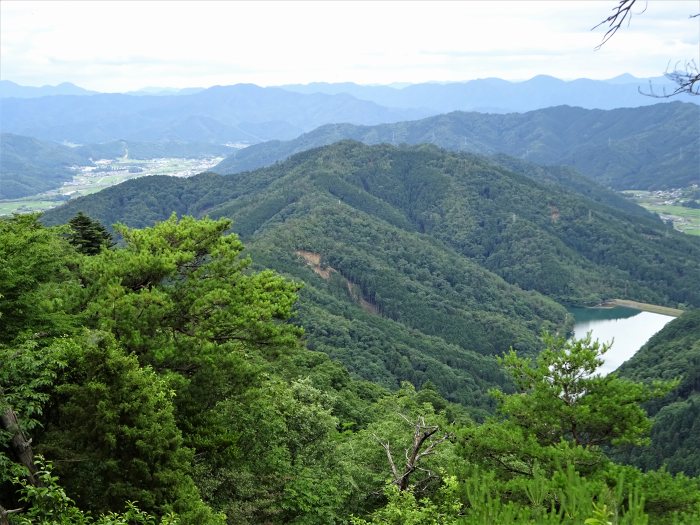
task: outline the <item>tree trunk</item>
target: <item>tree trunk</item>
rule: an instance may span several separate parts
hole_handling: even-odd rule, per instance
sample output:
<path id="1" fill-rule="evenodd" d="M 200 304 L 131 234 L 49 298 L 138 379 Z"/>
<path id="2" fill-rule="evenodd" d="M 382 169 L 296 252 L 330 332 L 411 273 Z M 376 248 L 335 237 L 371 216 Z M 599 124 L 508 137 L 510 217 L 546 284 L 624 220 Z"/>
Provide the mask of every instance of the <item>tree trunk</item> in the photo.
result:
<path id="1" fill-rule="evenodd" d="M 5 509 L 1 504 L 0 507 L 0 525 L 9 525 L 9 521 L 8 517 L 10 514 L 22 512 L 23 508 L 9 510 Z"/>
<path id="2" fill-rule="evenodd" d="M 37 469 L 34 461 L 34 457 L 31 442 L 20 428 L 16 414 L 11 407 L 7 406 L 4 411 L 0 412 L 0 422 L 5 430 L 9 432 L 11 436 L 11 446 L 18 462 L 27 469 L 29 481 L 34 485 L 39 485 L 38 481 L 36 477 Z"/>

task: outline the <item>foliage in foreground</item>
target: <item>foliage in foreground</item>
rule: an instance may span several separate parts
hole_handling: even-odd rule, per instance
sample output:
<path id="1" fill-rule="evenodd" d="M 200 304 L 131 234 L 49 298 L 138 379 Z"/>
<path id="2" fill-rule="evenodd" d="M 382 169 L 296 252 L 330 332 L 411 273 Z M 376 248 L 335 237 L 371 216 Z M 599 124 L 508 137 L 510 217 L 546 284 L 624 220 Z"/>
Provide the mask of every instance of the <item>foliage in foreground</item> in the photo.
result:
<path id="1" fill-rule="evenodd" d="M 298 286 L 270 271 L 252 272 L 236 236 L 226 234 L 229 222 L 175 217 L 142 231 L 119 227 L 124 246 L 116 248 L 103 243 L 92 255 L 73 248 L 62 229 L 43 228 L 32 215 L 1 220 L 0 295 L 0 523 L 88 524 L 261 523 L 325 524 L 340 523 L 582 523 L 695 523 L 700 517 L 699 479 L 659 471 L 643 472 L 611 462 L 604 447 L 643 442 L 651 425 L 639 405 L 666 393 L 675 383 L 645 386 L 612 374 L 604 378 L 594 375 L 605 347 L 587 339 L 571 342 L 544 335 L 545 349 L 534 362 L 511 352 L 500 361 L 518 389 L 513 393 L 494 392 L 499 412 L 480 425 L 471 420 L 465 407 L 446 402 L 429 382 L 419 389 L 407 383 L 393 393 L 354 378 L 324 355 L 306 350 L 301 343 L 302 330 L 290 322 Z"/>

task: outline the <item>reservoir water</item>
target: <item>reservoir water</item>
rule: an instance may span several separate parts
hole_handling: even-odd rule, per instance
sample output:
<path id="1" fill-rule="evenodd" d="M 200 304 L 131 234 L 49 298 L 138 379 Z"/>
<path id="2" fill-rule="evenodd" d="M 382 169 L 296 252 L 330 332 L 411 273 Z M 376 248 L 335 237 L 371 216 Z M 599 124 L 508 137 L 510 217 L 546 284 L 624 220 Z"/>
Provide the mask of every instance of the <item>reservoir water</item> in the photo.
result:
<path id="1" fill-rule="evenodd" d="M 593 340 L 597 339 L 602 343 L 607 343 L 613 341 L 613 345 L 603 357 L 604 363 L 599 370 L 601 374 L 605 375 L 615 370 L 624 362 L 634 355 L 648 340 L 675 317 L 622 307 L 612 308 L 569 308 L 569 312 L 575 317 L 574 336 L 578 338 L 584 337 L 591 330 Z"/>

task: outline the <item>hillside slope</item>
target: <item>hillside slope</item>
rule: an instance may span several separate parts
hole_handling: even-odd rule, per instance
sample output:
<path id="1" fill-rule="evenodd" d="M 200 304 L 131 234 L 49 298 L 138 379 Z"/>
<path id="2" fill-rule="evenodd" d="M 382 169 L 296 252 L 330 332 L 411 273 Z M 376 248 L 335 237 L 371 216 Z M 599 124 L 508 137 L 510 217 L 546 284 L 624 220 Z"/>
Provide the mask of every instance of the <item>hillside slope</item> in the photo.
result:
<path id="1" fill-rule="evenodd" d="M 513 346 L 527 353 L 538 349 L 537 334 L 542 329 L 561 330 L 570 326 L 564 310 L 551 299 L 576 304 L 596 302 L 604 298 L 624 296 L 652 302 L 700 304 L 700 241 L 674 232 L 652 216 L 628 214 L 569 191 L 553 181 L 537 182 L 478 156 L 449 153 L 430 146 L 396 148 L 387 145 L 370 147 L 354 142 L 343 142 L 307 152 L 269 168 L 229 177 L 205 174 L 189 179 L 154 177 L 138 179 L 72 202 L 45 215 L 47 222 L 64 222 L 81 210 L 107 224 L 119 221 L 138 227 L 166 218 L 171 213 L 230 217 L 259 264 L 277 269 L 305 283 L 299 317 L 307 331 L 310 347 L 330 354 L 362 376 L 391 386 L 406 378 L 418 384 L 431 379 L 449 399 L 484 405 L 483 382 L 501 382 L 492 356 Z"/>
<path id="2" fill-rule="evenodd" d="M 650 404 L 648 408 L 654 419 L 650 447 L 630 449 L 620 457 L 642 468 L 655 469 L 665 465 L 672 472 L 683 472 L 688 475 L 697 476 L 700 472 L 700 309 L 687 312 L 667 325 L 618 370 L 621 376 L 644 381 L 680 379 L 679 385 L 663 399 Z"/>
<path id="3" fill-rule="evenodd" d="M 59 144 L 7 133 L 1 133 L 0 138 L 0 199 L 16 198 L 41 192 L 57 187 L 65 181 L 70 180 L 75 173 L 69 167 L 84 163 L 85 157 L 69 147 Z"/>

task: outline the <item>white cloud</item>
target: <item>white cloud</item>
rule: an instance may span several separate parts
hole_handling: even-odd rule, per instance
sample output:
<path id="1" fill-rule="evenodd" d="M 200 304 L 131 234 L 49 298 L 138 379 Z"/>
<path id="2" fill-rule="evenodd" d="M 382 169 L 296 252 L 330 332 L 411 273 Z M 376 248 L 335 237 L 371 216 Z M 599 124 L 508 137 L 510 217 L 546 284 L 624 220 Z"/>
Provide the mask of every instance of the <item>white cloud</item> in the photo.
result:
<path id="1" fill-rule="evenodd" d="M 651 0 L 645 13 L 639 14 L 599 51 L 593 51 L 604 33 L 589 30 L 607 15 L 617 2 L 562 1 L 537 2 L 67 2 L 0 2 L 0 78 L 33 85 L 71 81 L 88 88 L 103 90 L 126 90 L 149 86 L 185 87 L 250 82 L 262 85 L 318 81 L 353 81 L 363 83 L 418 82 L 432 80 L 463 80 L 488 76 L 518 79 L 547 74 L 564 78 L 605 78 L 628 72 L 642 77 L 661 74 L 669 61 L 697 57 L 699 24 L 686 18 L 699 3 Z"/>

